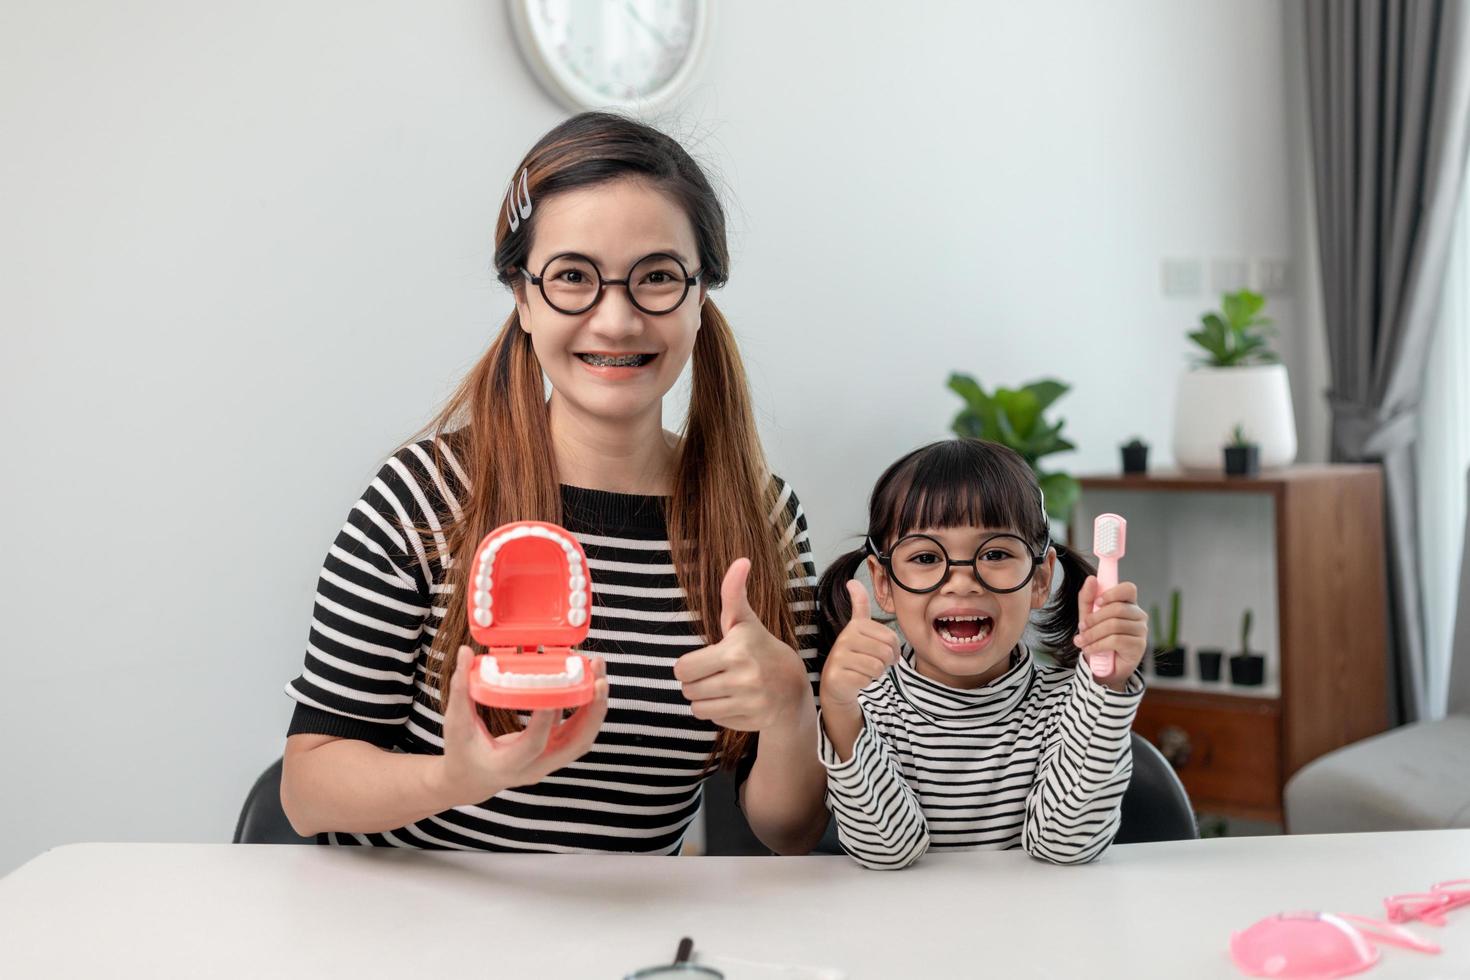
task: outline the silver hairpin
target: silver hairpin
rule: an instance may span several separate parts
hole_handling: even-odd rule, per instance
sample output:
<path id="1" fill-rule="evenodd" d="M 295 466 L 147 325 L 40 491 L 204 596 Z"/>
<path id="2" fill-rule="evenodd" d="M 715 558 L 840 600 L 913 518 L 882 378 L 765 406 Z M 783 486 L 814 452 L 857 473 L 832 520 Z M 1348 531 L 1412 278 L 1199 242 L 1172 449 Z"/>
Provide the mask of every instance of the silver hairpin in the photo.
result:
<path id="1" fill-rule="evenodd" d="M 1045 532 L 1045 543 L 1042 550 L 1043 556 L 1050 548 L 1052 543 L 1051 534 L 1050 518 L 1047 511 L 1044 490 L 1038 485 L 1037 489 L 1040 499 L 1042 521 Z"/>
<path id="2" fill-rule="evenodd" d="M 524 168 L 520 176 L 519 200 L 517 200 L 516 183 L 513 179 L 507 193 L 506 210 L 511 232 L 516 232 L 523 220 L 529 218 L 532 212 L 532 204 L 528 189 L 528 170 Z"/>

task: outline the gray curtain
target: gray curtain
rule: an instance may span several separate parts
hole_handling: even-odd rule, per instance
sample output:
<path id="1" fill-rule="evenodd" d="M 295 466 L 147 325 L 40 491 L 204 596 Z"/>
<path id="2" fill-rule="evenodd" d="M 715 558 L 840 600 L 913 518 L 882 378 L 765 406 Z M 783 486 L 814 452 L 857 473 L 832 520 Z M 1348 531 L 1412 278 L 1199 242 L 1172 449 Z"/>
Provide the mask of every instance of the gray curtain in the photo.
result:
<path id="1" fill-rule="evenodd" d="M 1307 87 L 1312 134 L 1317 221 L 1329 359 L 1333 460 L 1382 462 L 1385 477 L 1392 699 L 1398 722 L 1416 721 L 1427 715 L 1426 655 L 1419 572 L 1415 451 L 1420 394 L 1470 142 L 1470 0 L 1305 0 Z"/>

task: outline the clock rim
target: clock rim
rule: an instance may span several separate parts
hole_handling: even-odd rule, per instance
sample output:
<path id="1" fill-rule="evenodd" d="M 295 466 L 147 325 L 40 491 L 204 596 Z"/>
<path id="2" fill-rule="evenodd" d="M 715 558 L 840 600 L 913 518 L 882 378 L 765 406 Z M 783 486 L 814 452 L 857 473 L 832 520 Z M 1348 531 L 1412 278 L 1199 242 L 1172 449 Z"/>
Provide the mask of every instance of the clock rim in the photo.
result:
<path id="1" fill-rule="evenodd" d="M 703 60 L 713 17 L 713 5 L 707 0 L 693 0 L 695 11 L 693 34 L 685 57 L 672 76 L 653 92 L 631 98 L 609 98 L 553 63 L 549 53 L 543 50 L 531 24 L 529 7 L 540 0 L 506 0 L 519 51 L 543 88 L 565 108 L 577 112 L 595 109 L 648 110 L 660 108 L 681 94 Z"/>

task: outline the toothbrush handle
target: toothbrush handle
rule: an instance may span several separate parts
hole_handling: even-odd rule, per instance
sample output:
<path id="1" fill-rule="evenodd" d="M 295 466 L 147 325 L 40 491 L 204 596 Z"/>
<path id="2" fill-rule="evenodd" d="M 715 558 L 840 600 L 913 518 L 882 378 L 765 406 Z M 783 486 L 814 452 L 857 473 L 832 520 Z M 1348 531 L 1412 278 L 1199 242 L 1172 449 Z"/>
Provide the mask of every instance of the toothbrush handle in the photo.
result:
<path id="1" fill-rule="evenodd" d="M 1118 563 L 1116 558 L 1100 558 L 1097 571 L 1098 591 L 1093 606 L 1094 613 L 1103 605 L 1101 595 L 1118 584 Z M 1095 678 L 1102 679 L 1109 677 L 1114 672 L 1115 652 L 1110 650 L 1094 653 L 1089 658 L 1089 664 Z"/>

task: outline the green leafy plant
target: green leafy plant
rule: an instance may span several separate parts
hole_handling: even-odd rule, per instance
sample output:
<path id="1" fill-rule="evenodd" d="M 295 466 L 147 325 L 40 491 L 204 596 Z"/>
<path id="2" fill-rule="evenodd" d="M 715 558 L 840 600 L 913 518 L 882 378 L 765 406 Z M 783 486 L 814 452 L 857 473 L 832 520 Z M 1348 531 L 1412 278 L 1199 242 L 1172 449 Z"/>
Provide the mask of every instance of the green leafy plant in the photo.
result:
<path id="1" fill-rule="evenodd" d="M 1127 442 L 1123 444 L 1121 448 L 1135 450 L 1148 448 L 1148 444 L 1143 441 L 1139 436 L 1134 436 Z"/>
<path id="2" fill-rule="evenodd" d="M 1047 422 L 1044 414 L 1070 387 L 1056 380 L 1044 379 L 1027 384 L 1018 389 L 997 388 L 989 394 L 973 376 L 953 372 L 947 386 L 962 398 L 965 404 L 952 422 L 952 430 L 961 437 L 979 438 L 1005 445 L 1023 457 L 1036 475 L 1045 497 L 1047 513 L 1055 520 L 1068 521 L 1081 487 L 1074 478 L 1064 473 L 1044 471 L 1038 462 L 1045 456 L 1075 449 L 1074 445 L 1060 434 L 1066 421 Z"/>
<path id="3" fill-rule="evenodd" d="M 1250 653 L 1249 640 L 1249 636 L 1253 619 L 1253 615 L 1252 610 L 1246 609 L 1243 615 L 1242 624 L 1242 632 L 1241 653 Z"/>
<path id="4" fill-rule="evenodd" d="M 1237 448 L 1247 448 L 1255 444 L 1244 428 L 1243 424 L 1238 423 L 1232 428 L 1231 439 L 1228 445 Z"/>
<path id="5" fill-rule="evenodd" d="M 1180 590 L 1176 589 L 1171 591 L 1170 604 L 1170 615 L 1167 629 L 1163 638 L 1165 648 L 1174 649 L 1178 647 L 1182 596 Z"/>
<path id="6" fill-rule="evenodd" d="M 1233 367 L 1277 363 L 1279 358 L 1267 345 L 1267 338 L 1274 335 L 1273 321 L 1260 315 L 1265 303 L 1263 295 L 1247 290 L 1223 294 L 1220 312 L 1205 312 L 1201 317 L 1201 328 L 1187 335 L 1205 352 L 1195 363 L 1201 367 Z"/>

